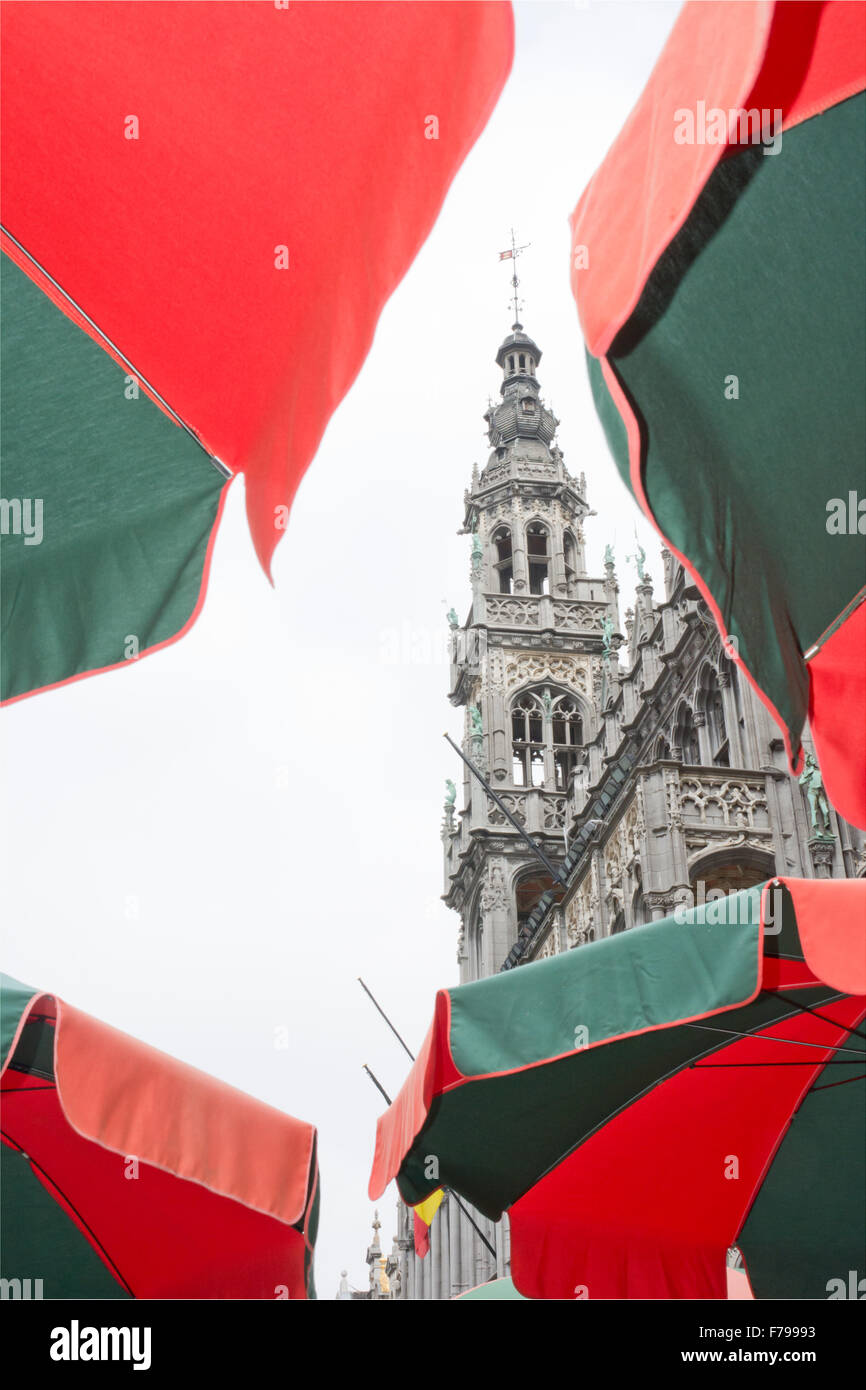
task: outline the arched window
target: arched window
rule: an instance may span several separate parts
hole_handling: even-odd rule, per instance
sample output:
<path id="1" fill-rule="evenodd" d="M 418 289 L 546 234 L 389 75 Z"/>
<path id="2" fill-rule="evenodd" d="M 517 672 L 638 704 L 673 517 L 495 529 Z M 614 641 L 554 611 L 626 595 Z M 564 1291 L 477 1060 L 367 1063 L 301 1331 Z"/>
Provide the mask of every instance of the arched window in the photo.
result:
<path id="1" fill-rule="evenodd" d="M 564 562 L 566 579 L 567 591 L 570 596 L 574 595 L 576 587 L 576 545 L 574 537 L 570 531 L 566 530 L 563 539 Z"/>
<path id="2" fill-rule="evenodd" d="M 570 696 L 563 695 L 554 701 L 552 712 L 552 740 L 556 788 L 565 791 L 571 774 L 579 761 L 579 751 L 583 744 L 583 730 L 582 719 L 576 703 Z"/>
<path id="3" fill-rule="evenodd" d="M 678 712 L 674 735 L 674 743 L 680 748 L 682 760 L 685 764 L 696 765 L 700 763 L 700 753 L 698 736 L 691 708 L 687 704 L 683 704 Z"/>
<path id="4" fill-rule="evenodd" d="M 745 722 L 743 712 L 741 692 L 736 664 L 730 660 L 726 660 L 723 664 L 721 669 L 727 672 L 733 697 L 733 702 L 736 713 L 737 724 L 740 730 L 745 731 Z"/>
<path id="5" fill-rule="evenodd" d="M 551 776 L 557 790 L 564 791 L 573 772 L 579 763 L 584 740 L 583 722 L 577 701 L 567 693 L 553 694 L 548 687 L 541 691 L 529 691 L 515 698 L 511 708 L 512 730 L 513 778 L 516 786 L 542 786 Z"/>
<path id="6" fill-rule="evenodd" d="M 494 531 L 493 540 L 496 556 L 495 567 L 498 577 L 498 586 L 499 592 L 508 594 L 512 593 L 513 573 L 513 554 L 511 532 L 507 527 L 503 526 Z"/>
<path id="7" fill-rule="evenodd" d="M 544 754 L 545 746 L 544 723 L 544 710 L 539 700 L 529 692 L 517 699 L 512 706 L 513 779 L 516 786 L 541 786 L 544 781 Z"/>
<path id="8" fill-rule="evenodd" d="M 532 522 L 527 528 L 527 553 L 530 593 L 540 595 L 549 593 L 549 561 L 547 528 L 541 522 Z"/>
<path id="9" fill-rule="evenodd" d="M 533 869 L 529 870 L 518 879 L 515 888 L 515 902 L 518 933 L 544 893 L 552 889 L 555 893 L 557 901 L 561 899 L 563 891 L 562 885 L 558 884 L 542 870 Z"/>
<path id="10" fill-rule="evenodd" d="M 510 373 L 514 373 L 515 369 L 515 358 L 512 354 L 508 359 L 508 367 Z"/>
<path id="11" fill-rule="evenodd" d="M 521 353 L 519 356 L 519 367 L 521 371 L 525 370 L 526 363 L 526 359 L 525 354 Z"/>
<path id="12" fill-rule="evenodd" d="M 702 674 L 701 687 L 701 695 L 712 761 L 715 766 L 724 767 L 730 766 L 729 746 L 724 713 L 722 695 L 716 671 L 710 666 L 706 666 Z"/>
<path id="13" fill-rule="evenodd" d="M 671 759 L 671 749 L 668 740 L 662 735 L 658 740 L 656 745 L 655 756 L 655 760 Z"/>
<path id="14" fill-rule="evenodd" d="M 740 852 L 740 857 L 725 858 L 724 854 L 712 855 L 694 865 L 690 872 L 690 880 L 697 901 L 705 900 L 712 901 L 760 884 L 777 873 L 774 855 L 769 851 L 765 852 L 744 850 Z"/>

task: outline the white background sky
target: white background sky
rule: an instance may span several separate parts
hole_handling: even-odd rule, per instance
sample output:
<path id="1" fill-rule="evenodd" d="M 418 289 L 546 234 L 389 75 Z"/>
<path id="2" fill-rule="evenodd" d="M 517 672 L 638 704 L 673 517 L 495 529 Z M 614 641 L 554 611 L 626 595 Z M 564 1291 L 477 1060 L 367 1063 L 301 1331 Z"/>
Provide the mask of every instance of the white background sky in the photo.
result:
<path id="1" fill-rule="evenodd" d="M 319 1127 L 323 1201 L 316 1274 L 320 1297 L 332 1298 L 344 1266 L 354 1287 L 367 1286 L 364 1259 L 373 1213 L 366 1191 L 380 1098 L 361 1068 L 366 1061 L 394 1095 L 409 1063 L 355 981 L 362 974 L 415 1052 L 431 1019 L 435 988 L 456 983 L 456 916 L 443 906 L 440 830 L 445 777 L 462 780 L 441 732 L 461 733 L 462 713 L 447 704 L 446 611 L 468 609 L 469 541 L 456 535 L 472 464 L 488 457 L 482 415 L 501 378 L 492 357 L 509 328 L 510 263 L 496 260 L 514 228 L 531 247 L 522 260 L 523 323 L 542 349 L 541 388 L 563 423 L 558 436 L 570 471 L 587 475 L 590 505 L 599 513 L 586 524 L 589 568 L 600 573 L 604 543 L 615 543 L 623 609 L 633 602 L 634 570 L 625 564 L 637 522 L 658 596 L 662 587 L 657 545 L 615 472 L 591 403 L 576 312 L 568 284 L 568 214 L 630 111 L 675 20 L 677 4 L 535 1 L 518 5 L 515 69 L 490 123 L 455 181 L 434 231 L 382 316 L 372 353 L 330 427 L 298 496 L 275 566 L 275 591 L 258 568 L 246 530 L 241 479 L 234 483 L 217 543 L 204 613 L 185 640 L 129 669 L 78 683 L 6 710 L 4 824 L 5 970 Z M 396 1215 L 393 1188 L 380 1204 L 383 1244 L 389 1250 Z M 288 1029 L 288 1048 L 274 1046 L 280 1027 Z"/>

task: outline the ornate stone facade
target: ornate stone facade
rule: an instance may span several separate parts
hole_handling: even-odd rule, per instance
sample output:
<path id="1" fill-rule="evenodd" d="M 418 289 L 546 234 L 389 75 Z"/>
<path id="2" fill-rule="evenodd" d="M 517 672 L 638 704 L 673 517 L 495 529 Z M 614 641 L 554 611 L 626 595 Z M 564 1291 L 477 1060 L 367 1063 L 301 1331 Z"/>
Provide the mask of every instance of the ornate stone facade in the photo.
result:
<path id="1" fill-rule="evenodd" d="M 746 887 L 782 872 L 804 877 L 866 874 L 864 836 L 823 806 L 818 768 L 800 786 L 787 768 L 780 732 L 723 649 L 715 624 L 680 563 L 662 550 L 663 598 L 657 602 L 643 551 L 637 548 L 634 598 L 621 628 L 615 556 L 607 547 L 603 575 L 591 575 L 585 567 L 583 524 L 589 512 L 585 479 L 570 475 L 554 439 L 557 422 L 540 397 L 536 371 L 542 353 L 517 324 L 496 355 L 503 372 L 502 401 L 486 413 L 492 453 L 465 495 L 464 532 L 472 539 L 472 605 L 465 624 L 452 630 L 451 701 L 466 708 L 464 747 L 491 789 L 466 770 L 456 807 L 446 804 L 444 825 L 445 900 L 459 914 L 458 959 L 461 983 L 544 958 L 667 915 L 688 895 Z M 407 1262 L 400 1281 L 406 1298 L 447 1298 L 508 1269 L 508 1220 L 495 1224 L 472 1212 L 495 1258 L 451 1198 L 433 1221 L 430 1255 L 417 1261 L 412 1244 L 411 1212 L 402 1207 L 398 1242 Z M 513 821 L 567 874 L 568 887 L 558 890 Z"/>

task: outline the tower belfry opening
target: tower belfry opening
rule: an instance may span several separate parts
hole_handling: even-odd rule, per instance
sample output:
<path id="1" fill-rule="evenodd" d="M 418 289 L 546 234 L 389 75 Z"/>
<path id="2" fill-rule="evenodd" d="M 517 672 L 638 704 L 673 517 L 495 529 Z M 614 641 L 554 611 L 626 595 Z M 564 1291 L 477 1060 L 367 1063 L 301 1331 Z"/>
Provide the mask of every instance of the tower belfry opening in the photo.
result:
<path id="1" fill-rule="evenodd" d="M 472 610 L 465 626 L 455 637 L 451 700 L 466 709 L 465 751 L 552 864 L 562 861 L 568 795 L 575 778 L 582 777 L 585 748 L 597 729 L 591 693 L 600 678 L 606 622 L 619 629 L 616 592 L 605 574 L 592 575 L 586 570 L 583 525 L 589 509 L 584 478 L 571 476 L 557 442 L 558 419 L 544 400 L 539 372 L 543 351 L 519 320 L 515 273 L 515 321 L 494 355 L 501 375 L 498 399 L 484 413 L 489 452 L 485 467 L 475 471 L 465 507 L 464 530 L 472 536 Z M 531 909 L 551 885 L 518 832 L 482 785 L 466 772 L 459 841 L 446 841 L 448 901 L 462 912 L 461 979 L 474 979 L 500 968 Z"/>

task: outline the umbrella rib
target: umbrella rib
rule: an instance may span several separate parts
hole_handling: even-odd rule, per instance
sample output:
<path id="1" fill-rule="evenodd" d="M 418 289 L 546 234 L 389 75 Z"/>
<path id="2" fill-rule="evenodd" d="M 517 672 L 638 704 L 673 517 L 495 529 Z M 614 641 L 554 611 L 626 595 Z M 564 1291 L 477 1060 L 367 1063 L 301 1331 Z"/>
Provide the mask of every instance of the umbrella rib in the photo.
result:
<path id="1" fill-rule="evenodd" d="M 744 1032 L 737 1030 L 725 1029 L 703 1024 L 687 1023 L 682 1026 L 702 1031 L 707 1031 L 745 1039 L 758 1039 L 773 1042 L 780 1042 L 798 1046 L 805 1046 L 824 1051 L 840 1052 L 850 1052 L 855 1055 L 862 1065 L 863 1055 L 861 1050 L 823 1043 L 819 1043 L 769 1036 L 759 1032 Z M 838 1024 L 836 1026 L 844 1029 L 846 1025 Z"/>
<path id="2" fill-rule="evenodd" d="M 866 1040 L 866 1033 L 857 1028 L 840 1023 L 828 1018 L 813 1008 L 799 1001 L 791 999 L 791 1002 L 794 1003 L 796 1008 L 836 1027 L 844 1027 L 848 1033 Z M 765 992 L 779 998 L 784 997 L 780 991 L 776 990 L 766 990 Z"/>
<path id="3" fill-rule="evenodd" d="M 29 1154 L 6 1131 L 0 1131 L 4 1139 L 34 1167 L 38 1169 L 47 1181 L 61 1196 L 101 1252 L 122 1285 L 132 1298 L 136 1298 L 134 1292 L 107 1251 L 81 1213 L 68 1196 L 42 1166 Z"/>
<path id="4" fill-rule="evenodd" d="M 553 1161 L 529 1186 L 534 1186 L 574 1153 L 603 1128 L 638 1101 L 686 1069 L 701 1069 L 700 1059 L 721 1051 L 726 1044 L 715 1042 L 690 1060 L 678 1062 L 666 1073 L 650 1082 L 638 1092 L 613 1109 L 608 1115 L 594 1125 Z M 779 1022 L 794 1017 L 794 1009 L 789 1009 L 787 1013 L 782 1014 L 775 1022 Z M 787 1003 L 793 1005 L 795 1001 L 786 999 L 782 995 L 774 994 L 779 1003 Z M 832 994 L 826 1003 L 839 998 L 839 994 Z M 525 1195 L 524 1190 L 514 1201 Z M 749 1037 L 756 1036 L 750 1033 L 741 1036 Z M 824 1062 L 825 1066 L 832 1063 Z"/>
<path id="5" fill-rule="evenodd" d="M 56 1085 L 52 1085 L 2 1088 L 0 1094 L 29 1094 L 35 1091 L 56 1090 Z M 28 1072 L 18 1074 L 34 1074 Z M 13 1070 L 11 1066 L 9 1069 Z M 14 1070 L 18 1071 L 15 1067 Z"/>
<path id="6" fill-rule="evenodd" d="M 814 1086 L 811 1088 L 813 1092 L 825 1089 L 830 1089 L 842 1085 L 849 1084 L 853 1081 L 866 1080 L 866 1072 L 862 1076 L 845 1078 L 844 1080 L 839 1081 L 820 1086 Z"/>
<path id="7" fill-rule="evenodd" d="M 135 368 L 131 361 L 71 296 L 5 226 L 0 223 L 0 230 L 15 246 L 76 312 L 112 350 L 130 370 L 131 374 L 144 385 L 147 390 L 176 422 L 195 442 L 202 449 L 212 466 L 227 480 L 233 477 L 232 471 L 218 458 L 210 453 L 197 434 L 177 413 L 147 378 Z"/>
<path id="8" fill-rule="evenodd" d="M 693 1070 L 728 1068 L 757 1067 L 808 1066 L 814 1066 L 814 1060 L 807 1059 L 802 1061 L 749 1062 L 731 1063 L 716 1063 L 690 1064 Z M 824 1066 L 835 1065 L 849 1065 L 853 1066 L 862 1065 L 862 1060 L 833 1059 L 825 1062 Z"/>

